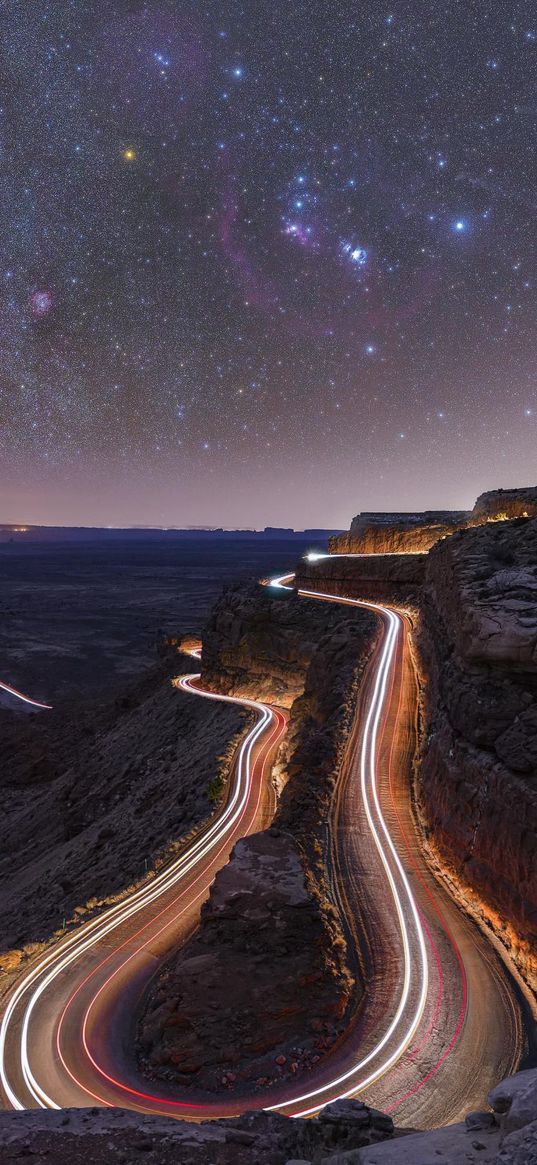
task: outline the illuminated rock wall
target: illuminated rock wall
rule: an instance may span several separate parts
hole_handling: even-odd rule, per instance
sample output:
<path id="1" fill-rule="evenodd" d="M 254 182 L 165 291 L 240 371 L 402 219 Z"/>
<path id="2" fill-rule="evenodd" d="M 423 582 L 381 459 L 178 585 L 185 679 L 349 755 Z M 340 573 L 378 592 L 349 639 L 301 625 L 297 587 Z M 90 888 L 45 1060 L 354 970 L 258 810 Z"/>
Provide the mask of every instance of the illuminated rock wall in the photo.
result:
<path id="1" fill-rule="evenodd" d="M 425 679 L 426 717 L 420 783 L 424 812 L 442 857 L 467 886 L 474 903 L 512 953 L 527 979 L 537 985 L 537 519 L 492 523 L 459 534 L 435 547 L 429 558 L 422 604 L 421 652 Z"/>

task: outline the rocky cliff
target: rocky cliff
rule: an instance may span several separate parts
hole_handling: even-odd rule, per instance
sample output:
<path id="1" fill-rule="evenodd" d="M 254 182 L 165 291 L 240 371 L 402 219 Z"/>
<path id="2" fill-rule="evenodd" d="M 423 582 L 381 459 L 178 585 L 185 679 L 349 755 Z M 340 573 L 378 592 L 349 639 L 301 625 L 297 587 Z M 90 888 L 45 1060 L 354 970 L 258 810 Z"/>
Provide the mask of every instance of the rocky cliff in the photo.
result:
<path id="1" fill-rule="evenodd" d="M 495 521 L 520 517 L 537 517 L 537 486 L 508 489 L 497 489 L 483 493 L 478 497 L 473 509 L 471 517 L 471 524 L 480 524 L 484 521 Z"/>
<path id="2" fill-rule="evenodd" d="M 426 511 L 421 513 L 362 513 L 353 518 L 349 532 L 328 539 L 329 550 L 333 554 L 359 553 L 364 554 L 386 554 L 426 552 L 439 540 L 449 535 L 466 524 L 470 514 L 463 511 Z"/>
<path id="3" fill-rule="evenodd" d="M 171 959 L 151 991 L 140 1025 L 141 1058 L 146 1071 L 206 1089 L 246 1091 L 306 1073 L 345 1031 L 347 1010 L 359 1000 L 361 990 L 349 970 L 346 942 L 326 881 L 326 824 L 341 755 L 351 723 L 357 688 L 377 630 L 374 616 L 287 596 L 274 598 L 265 590 L 246 587 L 227 591 L 210 620 L 203 648 L 203 683 L 223 684 L 227 690 L 292 703 L 289 728 L 279 759 L 279 784 L 283 791 L 273 828 L 237 843 L 227 867 L 218 874 L 203 912 L 199 934 Z"/>
<path id="4" fill-rule="evenodd" d="M 350 530 L 329 539 L 329 549 L 332 554 L 382 554 L 427 552 L 438 542 L 458 531 L 470 527 L 517 517 L 537 517 L 537 487 L 518 487 L 510 489 L 499 489 L 486 492 L 479 496 L 472 511 L 426 511 L 419 513 L 360 513 L 352 520 Z"/>
<path id="5" fill-rule="evenodd" d="M 422 600 L 421 654 L 426 678 L 425 732 L 420 784 L 425 816 L 440 854 L 473 903 L 512 954 L 527 980 L 537 987 L 537 520 L 523 518 L 507 522 L 491 523 L 459 533 L 431 550 Z"/>

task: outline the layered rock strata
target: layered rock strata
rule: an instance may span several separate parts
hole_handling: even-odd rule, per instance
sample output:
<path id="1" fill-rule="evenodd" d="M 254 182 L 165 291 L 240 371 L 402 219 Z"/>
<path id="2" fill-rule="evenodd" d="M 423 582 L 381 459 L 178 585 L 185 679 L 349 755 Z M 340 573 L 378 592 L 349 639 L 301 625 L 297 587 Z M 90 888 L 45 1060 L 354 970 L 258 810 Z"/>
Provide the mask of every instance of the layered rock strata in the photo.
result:
<path id="1" fill-rule="evenodd" d="M 514 957 L 527 981 L 537 985 L 537 519 L 492 523 L 457 534 L 434 548 L 429 557 L 422 601 L 421 653 L 425 675 L 425 729 L 420 785 L 424 813 L 442 860 L 466 886 L 475 905 Z"/>
<path id="2" fill-rule="evenodd" d="M 470 524 L 480 524 L 485 521 L 497 521 L 519 517 L 537 517 L 537 487 L 532 486 L 510 489 L 497 489 L 485 492 L 478 497 L 472 512 Z"/>
<path id="3" fill-rule="evenodd" d="M 353 518 L 349 532 L 328 539 L 329 551 L 334 554 L 358 553 L 367 554 L 381 554 L 427 552 L 438 540 L 451 534 L 465 525 L 470 515 L 464 511 L 426 511 L 419 513 L 385 513 L 365 512 Z"/>
<path id="4" fill-rule="evenodd" d="M 518 517 L 537 517 L 537 487 L 519 487 L 511 489 L 499 489 L 486 492 L 479 496 L 472 511 L 426 511 L 419 513 L 398 513 L 364 512 L 353 518 L 349 531 L 328 539 L 331 554 L 361 553 L 366 554 L 379 554 L 427 552 L 432 546 L 461 529 Z"/>

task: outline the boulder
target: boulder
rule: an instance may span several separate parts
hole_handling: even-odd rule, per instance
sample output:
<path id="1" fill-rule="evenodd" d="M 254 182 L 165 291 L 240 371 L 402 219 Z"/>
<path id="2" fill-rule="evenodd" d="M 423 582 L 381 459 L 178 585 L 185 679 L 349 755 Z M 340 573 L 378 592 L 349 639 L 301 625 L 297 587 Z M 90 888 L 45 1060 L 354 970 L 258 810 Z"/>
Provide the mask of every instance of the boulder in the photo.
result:
<path id="1" fill-rule="evenodd" d="M 500 1129 L 493 1128 L 476 1132 L 467 1130 L 462 1123 L 439 1129 L 416 1133 L 359 1149 L 353 1152 L 337 1154 L 322 1160 L 322 1165 L 479 1165 L 488 1165 L 500 1148 Z"/>
<path id="2" fill-rule="evenodd" d="M 495 1112 L 501 1115 L 501 1121 L 504 1132 L 509 1133 L 513 1132 L 537 1121 L 537 1069 L 529 1069 L 508 1078 L 491 1091 L 488 1100 Z"/>
<path id="3" fill-rule="evenodd" d="M 491 1165 L 537 1165 L 537 1121 L 505 1137 L 499 1152 L 492 1160 Z"/>

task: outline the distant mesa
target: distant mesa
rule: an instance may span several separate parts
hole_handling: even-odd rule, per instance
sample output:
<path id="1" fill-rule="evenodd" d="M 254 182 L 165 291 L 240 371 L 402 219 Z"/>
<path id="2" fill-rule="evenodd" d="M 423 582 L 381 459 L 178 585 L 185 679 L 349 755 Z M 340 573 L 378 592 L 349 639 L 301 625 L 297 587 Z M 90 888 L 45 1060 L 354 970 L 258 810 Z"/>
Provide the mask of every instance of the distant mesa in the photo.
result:
<path id="1" fill-rule="evenodd" d="M 329 551 L 334 554 L 360 554 L 422 553 L 427 551 L 440 540 L 460 530 L 494 521 L 537 516 L 537 486 L 490 490 L 480 495 L 471 511 L 459 511 L 429 510 L 417 513 L 399 512 L 390 513 L 364 512 L 353 518 L 349 531 L 329 538 Z"/>

